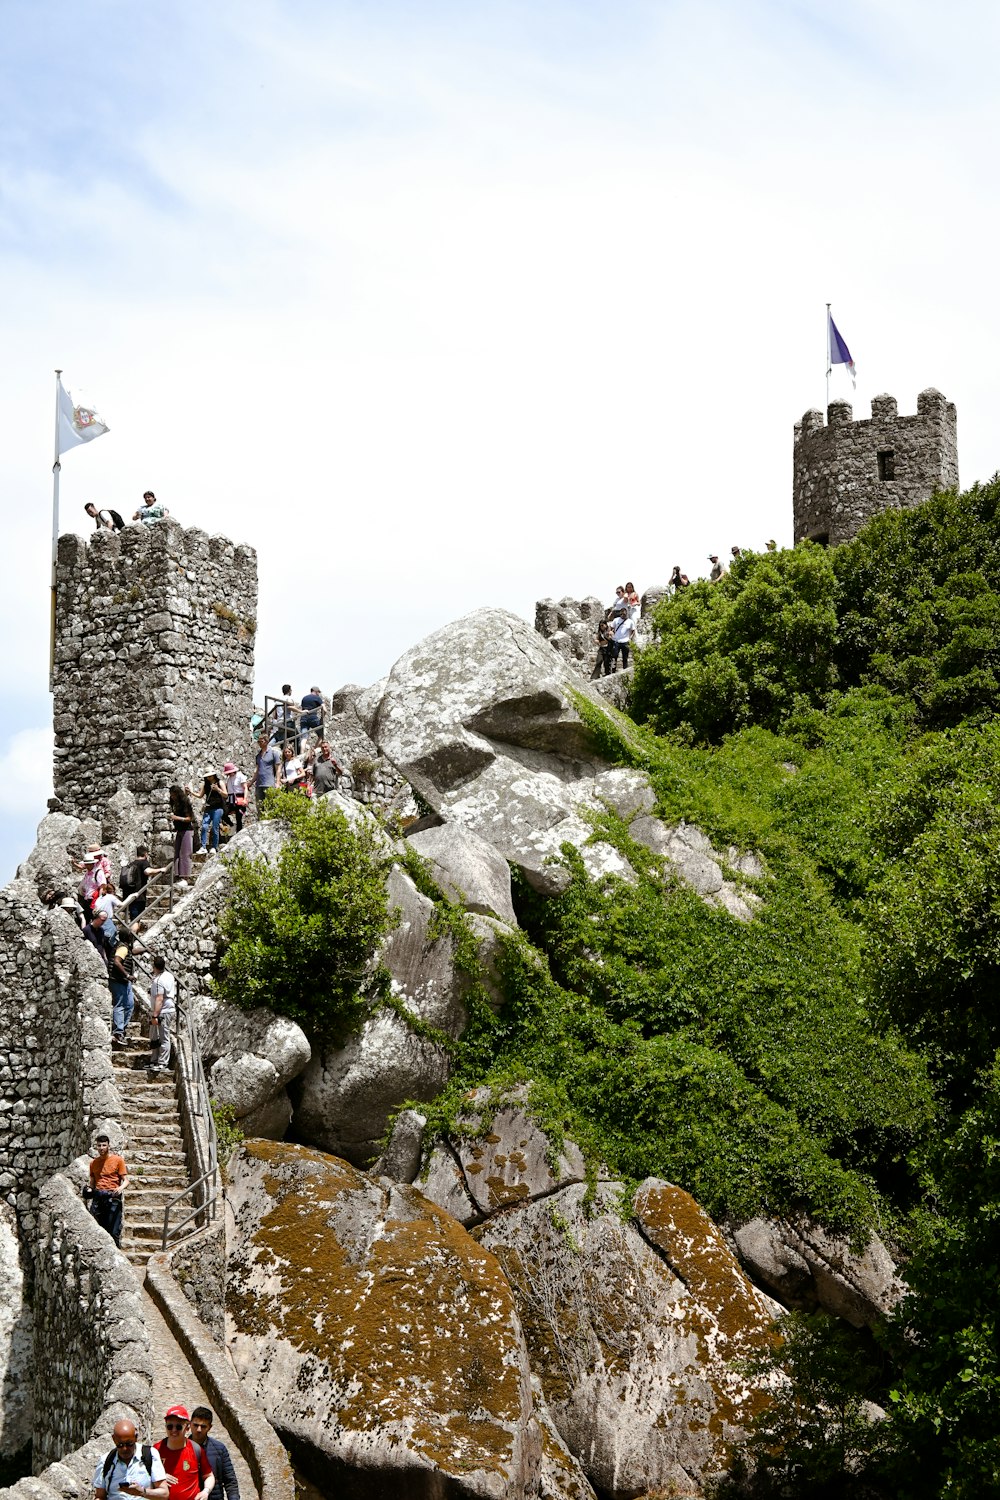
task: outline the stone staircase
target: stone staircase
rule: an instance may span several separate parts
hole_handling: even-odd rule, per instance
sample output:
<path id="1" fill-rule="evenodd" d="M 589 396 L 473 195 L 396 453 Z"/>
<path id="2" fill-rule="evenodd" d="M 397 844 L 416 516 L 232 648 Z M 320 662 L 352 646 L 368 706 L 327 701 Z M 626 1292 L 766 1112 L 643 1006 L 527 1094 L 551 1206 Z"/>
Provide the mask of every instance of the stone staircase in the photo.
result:
<path id="1" fill-rule="evenodd" d="M 173 1073 L 149 1074 L 150 1046 L 135 1022 L 131 1023 L 126 1045 L 114 1051 L 115 1080 L 123 1101 L 123 1123 L 128 1137 L 124 1155 L 129 1171 L 129 1184 L 125 1198 L 122 1249 L 133 1265 L 142 1270 L 152 1254 L 161 1248 L 164 1206 L 188 1185 L 190 1180 L 184 1147 Z"/>

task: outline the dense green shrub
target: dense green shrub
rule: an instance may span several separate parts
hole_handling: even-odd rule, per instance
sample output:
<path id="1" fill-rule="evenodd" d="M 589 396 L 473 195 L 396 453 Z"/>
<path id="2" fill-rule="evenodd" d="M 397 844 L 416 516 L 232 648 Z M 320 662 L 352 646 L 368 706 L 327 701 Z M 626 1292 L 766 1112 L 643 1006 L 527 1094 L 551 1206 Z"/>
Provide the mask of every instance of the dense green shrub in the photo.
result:
<path id="1" fill-rule="evenodd" d="M 789 1313 L 779 1319 L 774 1349 L 744 1364 L 747 1375 L 770 1386 L 772 1399 L 755 1420 L 746 1450 L 739 1454 L 733 1471 L 715 1493 L 716 1499 L 791 1500 L 800 1496 L 815 1500 L 867 1500 L 910 1492 L 882 1487 L 888 1478 L 890 1437 L 885 1422 L 873 1419 L 872 1404 L 884 1403 L 885 1362 L 875 1344 L 841 1321 L 824 1314 Z"/>
<path id="2" fill-rule="evenodd" d="M 961 494 L 941 493 L 917 508 L 887 512 L 871 521 L 853 541 L 833 551 L 833 564 L 839 588 L 839 626 L 834 660 L 843 683 L 876 682 L 912 700 L 921 724 L 939 728 L 995 713 L 1000 705 L 1000 526 L 1000 478 Z"/>
<path id="3" fill-rule="evenodd" d="M 873 989 L 891 1016 L 923 1047 L 956 1103 L 960 1103 L 973 1076 L 990 1058 L 1000 1039 L 1000 738 L 1000 725 L 960 728 L 931 738 L 913 752 L 906 779 L 887 803 L 878 837 L 884 856 L 882 877 L 873 883 L 865 921 L 871 940 Z"/>
<path id="4" fill-rule="evenodd" d="M 977 1100 L 936 1154 L 937 1213 L 925 1221 L 923 1241 L 906 1270 L 911 1291 L 896 1320 L 897 1356 L 901 1371 L 890 1409 L 899 1485 L 893 1492 L 921 1499 L 972 1500 L 1000 1493 L 1000 1118 L 1000 1054 L 981 1077 Z"/>
<path id="5" fill-rule="evenodd" d="M 711 742 L 753 723 L 775 728 L 795 706 L 821 704 L 836 680 L 832 656 L 836 632 L 836 583 L 830 556 L 824 549 L 807 545 L 791 551 L 743 555 L 719 584 L 699 583 L 661 602 L 654 615 L 656 642 L 637 655 L 632 703 L 634 716 L 663 732 L 686 725 L 698 740 Z"/>
<path id="6" fill-rule="evenodd" d="M 373 961 L 379 943 L 392 924 L 385 884 L 387 861 L 377 832 L 364 822 L 353 828 L 343 813 L 323 800 L 315 806 L 296 792 L 269 795 L 264 817 L 280 820 L 289 834 L 276 866 L 239 854 L 232 864 L 232 895 L 219 923 L 225 945 L 215 988 L 223 999 L 246 1010 L 265 1006 L 300 1023 L 308 1033 L 323 1038 L 340 1039 L 361 1023 L 370 1002 L 384 987 L 384 976 Z"/>

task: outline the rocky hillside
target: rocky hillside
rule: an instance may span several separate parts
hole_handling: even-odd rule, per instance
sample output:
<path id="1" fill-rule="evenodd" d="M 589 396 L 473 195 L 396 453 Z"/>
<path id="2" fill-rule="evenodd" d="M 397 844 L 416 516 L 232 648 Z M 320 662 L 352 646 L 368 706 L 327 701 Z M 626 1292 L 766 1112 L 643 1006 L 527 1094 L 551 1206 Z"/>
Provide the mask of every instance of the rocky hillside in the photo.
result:
<path id="1" fill-rule="evenodd" d="M 283 793 L 147 939 L 167 951 L 196 1010 L 212 1094 L 247 1139 L 230 1158 L 224 1335 L 239 1372 L 323 1495 L 637 1497 L 648 1495 L 979 1496 L 1000 1488 L 1000 1371 L 996 1323 L 999 1082 L 994 994 L 1000 901 L 996 709 L 1000 694 L 997 484 L 877 520 L 849 546 L 741 557 L 725 581 L 664 600 L 636 669 L 630 715 L 615 710 L 536 631 L 502 610 L 480 610 L 414 646 L 379 684 L 338 694 L 338 712 L 399 790 L 388 818 L 333 793 L 316 807 Z M 72 839 L 71 819 L 43 825 L 42 849 Z"/>

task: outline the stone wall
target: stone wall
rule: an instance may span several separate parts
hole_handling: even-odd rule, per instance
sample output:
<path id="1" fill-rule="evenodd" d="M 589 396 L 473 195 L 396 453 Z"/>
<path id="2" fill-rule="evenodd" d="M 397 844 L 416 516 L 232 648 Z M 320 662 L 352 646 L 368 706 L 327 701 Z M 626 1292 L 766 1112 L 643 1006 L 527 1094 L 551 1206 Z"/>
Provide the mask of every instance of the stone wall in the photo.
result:
<path id="1" fill-rule="evenodd" d="M 37 1209 L 36 1196 L 45 1180 L 86 1150 L 99 1123 L 111 1130 L 121 1116 L 121 1101 L 113 1081 L 110 1042 L 110 999 L 105 970 L 94 950 L 64 911 L 47 912 L 38 902 L 30 882 L 12 882 L 0 896 L 0 1194 L 17 1211 L 22 1233 L 29 1245 Z"/>
<path id="2" fill-rule="evenodd" d="M 248 754 L 257 599 L 255 550 L 169 520 L 149 526 L 60 537 L 58 550 L 56 641 L 54 677 L 55 791 L 60 809 L 80 817 L 101 816 L 116 791 L 124 787 L 135 797 L 140 825 L 152 840 L 170 831 L 166 789 L 174 782 L 195 784 L 208 764 L 220 767 L 230 757 L 243 764 Z"/>
<path id="3" fill-rule="evenodd" d="M 956 408 L 935 389 L 926 389 L 917 398 L 917 415 L 899 417 L 895 398 L 885 394 L 872 398 L 870 419 L 852 420 L 852 406 L 844 400 L 829 403 L 826 426 L 820 410 L 809 410 L 795 427 L 793 497 L 795 542 L 810 538 L 834 545 L 850 539 L 869 518 L 886 510 L 918 505 L 936 491 L 959 486 Z"/>
<path id="4" fill-rule="evenodd" d="M 72 1182 L 58 1173 L 41 1189 L 34 1266 L 35 1361 L 33 1466 L 36 1474 L 98 1434 L 108 1434 L 116 1421 L 128 1418 L 145 1432 L 152 1416 L 152 1363 L 142 1311 L 140 1290 L 128 1261 L 90 1216 Z"/>

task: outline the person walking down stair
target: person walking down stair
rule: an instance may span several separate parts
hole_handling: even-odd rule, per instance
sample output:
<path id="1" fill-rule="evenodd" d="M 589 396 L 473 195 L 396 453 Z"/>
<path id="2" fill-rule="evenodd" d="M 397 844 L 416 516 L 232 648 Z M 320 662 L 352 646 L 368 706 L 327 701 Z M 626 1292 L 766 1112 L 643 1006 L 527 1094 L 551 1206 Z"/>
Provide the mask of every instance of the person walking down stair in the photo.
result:
<path id="1" fill-rule="evenodd" d="M 201 791 L 197 794 L 203 802 L 203 811 L 201 827 L 202 848 L 197 852 L 202 855 L 217 852 L 219 847 L 221 821 L 227 807 L 228 791 L 226 784 L 211 766 L 204 771 Z"/>
<path id="2" fill-rule="evenodd" d="M 171 1500 L 207 1500 L 215 1486 L 215 1477 L 206 1455 L 200 1445 L 192 1441 L 188 1434 L 189 1414 L 181 1404 L 169 1407 L 165 1417 L 166 1436 L 154 1445 L 168 1476 Z"/>
<path id="3" fill-rule="evenodd" d="M 227 1445 L 209 1434 L 214 1420 L 213 1412 L 208 1407 L 198 1406 L 191 1412 L 190 1433 L 192 1440 L 203 1448 L 216 1480 L 216 1494 L 226 1500 L 241 1500 L 238 1480 Z"/>
<path id="4" fill-rule="evenodd" d="M 158 1451 L 145 1445 L 137 1452 L 137 1430 L 131 1421 L 123 1419 L 116 1423 L 113 1432 L 114 1447 L 108 1455 L 99 1459 L 94 1475 L 93 1482 L 95 1500 L 118 1500 L 119 1496 L 142 1497 L 146 1500 L 166 1500 L 169 1494 L 164 1467 Z"/>
<path id="5" fill-rule="evenodd" d="M 95 1143 L 97 1154 L 89 1164 L 90 1192 L 89 1212 L 98 1224 L 110 1234 L 116 1245 L 120 1247 L 123 1213 L 122 1192 L 128 1184 L 128 1171 L 122 1156 L 110 1153 L 110 1138 L 104 1133 L 97 1135 Z"/>
<path id="6" fill-rule="evenodd" d="M 176 980 L 167 968 L 163 957 L 156 955 L 152 960 L 153 979 L 150 989 L 150 999 L 152 1010 L 152 1021 L 150 1029 L 150 1039 L 152 1050 L 150 1073 L 162 1073 L 168 1070 L 172 1048 L 172 1035 L 176 1013 Z"/>

